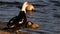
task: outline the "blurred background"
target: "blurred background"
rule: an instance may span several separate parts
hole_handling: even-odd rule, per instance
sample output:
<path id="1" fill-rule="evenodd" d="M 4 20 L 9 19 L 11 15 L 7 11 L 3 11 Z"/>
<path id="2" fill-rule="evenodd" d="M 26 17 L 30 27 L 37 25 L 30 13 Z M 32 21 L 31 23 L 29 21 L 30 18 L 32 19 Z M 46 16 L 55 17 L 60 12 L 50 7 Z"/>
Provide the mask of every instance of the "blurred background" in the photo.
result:
<path id="1" fill-rule="evenodd" d="M 34 5 L 35 9 L 35 11 L 33 13 L 32 17 L 27 17 L 28 20 L 34 22 L 32 23 L 36 23 L 40 25 L 39 29 L 37 30 L 43 32 L 48 32 L 45 34 L 49 34 L 47 33 L 52 34 L 60 34 L 60 0 L 0 0 L 0 22 L 7 22 L 13 17 L 18 15 L 21 9 L 20 8 L 22 4 L 26 1 L 27 1 L 33 5 Z M 41 34 L 39 33 L 31 32 L 31 34 L 34 34 L 32 33 L 37 34 Z"/>

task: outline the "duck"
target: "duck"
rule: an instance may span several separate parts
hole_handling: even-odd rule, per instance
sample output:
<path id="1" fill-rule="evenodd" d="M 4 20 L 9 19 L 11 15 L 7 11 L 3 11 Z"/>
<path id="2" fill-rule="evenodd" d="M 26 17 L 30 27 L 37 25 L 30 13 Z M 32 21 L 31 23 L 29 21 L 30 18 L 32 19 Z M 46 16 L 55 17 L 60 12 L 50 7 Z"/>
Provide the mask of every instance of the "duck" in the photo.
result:
<path id="1" fill-rule="evenodd" d="M 23 26 L 26 22 L 27 21 L 26 14 L 26 7 L 28 6 L 28 2 L 24 2 L 24 5 L 23 3 L 22 8 L 18 15 L 9 20 L 8 24 L 7 22 L 7 26 L 10 30 L 10 28 L 14 28 L 19 29 L 19 27 Z"/>
<path id="2" fill-rule="evenodd" d="M 8 24 L 7 25 L 9 28 L 10 25 L 9 24 L 12 23 L 11 25 L 15 23 L 19 22 L 19 24 L 27 21 L 26 14 L 26 8 L 27 10 L 31 10 L 34 9 L 34 6 L 30 4 L 30 3 L 26 1 L 26 2 L 23 3 L 22 8 L 18 15 L 19 16 L 16 16 L 11 19 L 10 20 Z M 27 8 L 28 8 L 29 9 L 27 9 Z M 30 8 L 31 8 L 32 9 L 30 9 Z M 13 27 L 13 26 L 12 25 L 12 27 Z"/>

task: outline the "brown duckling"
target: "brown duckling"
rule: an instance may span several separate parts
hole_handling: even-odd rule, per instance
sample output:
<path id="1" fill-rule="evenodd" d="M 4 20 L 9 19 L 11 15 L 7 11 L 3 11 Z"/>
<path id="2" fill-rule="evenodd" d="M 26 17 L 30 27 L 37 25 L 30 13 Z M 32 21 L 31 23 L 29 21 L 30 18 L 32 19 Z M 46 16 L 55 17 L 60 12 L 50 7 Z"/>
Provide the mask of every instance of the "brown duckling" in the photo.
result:
<path id="1" fill-rule="evenodd" d="M 27 24 L 27 28 L 30 28 L 35 29 L 39 28 L 39 25 L 35 23 L 33 23 L 30 21 L 28 21 Z"/>

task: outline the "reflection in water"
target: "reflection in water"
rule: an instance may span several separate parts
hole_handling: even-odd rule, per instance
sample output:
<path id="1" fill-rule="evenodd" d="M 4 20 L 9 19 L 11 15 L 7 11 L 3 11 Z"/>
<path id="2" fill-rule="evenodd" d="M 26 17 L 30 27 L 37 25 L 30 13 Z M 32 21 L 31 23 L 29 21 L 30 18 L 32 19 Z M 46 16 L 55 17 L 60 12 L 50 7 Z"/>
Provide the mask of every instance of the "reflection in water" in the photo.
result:
<path id="1" fill-rule="evenodd" d="M 27 11 L 27 14 L 30 16 L 28 17 L 32 17 L 34 12 L 35 11 Z"/>
<path id="2" fill-rule="evenodd" d="M 35 29 L 31 30 L 33 29 L 30 29 L 26 30 L 21 31 L 20 29 L 20 31 L 25 33 L 23 34 L 27 33 L 28 34 L 34 34 L 32 33 L 39 34 L 46 34 L 46 32 L 42 32 L 37 30 L 38 29 Z"/>

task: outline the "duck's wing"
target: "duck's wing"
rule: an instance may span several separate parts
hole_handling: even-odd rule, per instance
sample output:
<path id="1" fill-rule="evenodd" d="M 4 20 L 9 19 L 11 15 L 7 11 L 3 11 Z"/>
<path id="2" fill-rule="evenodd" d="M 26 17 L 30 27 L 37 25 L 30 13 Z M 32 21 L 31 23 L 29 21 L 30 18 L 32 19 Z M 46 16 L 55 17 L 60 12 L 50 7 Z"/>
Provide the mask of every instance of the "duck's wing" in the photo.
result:
<path id="1" fill-rule="evenodd" d="M 17 17 L 16 15 L 15 17 L 11 18 L 8 23 L 12 23 Z"/>
<path id="2" fill-rule="evenodd" d="M 8 24 L 7 22 L 7 27 L 13 27 L 14 25 L 13 24 L 14 20 L 18 17 L 16 16 L 9 20 Z"/>

